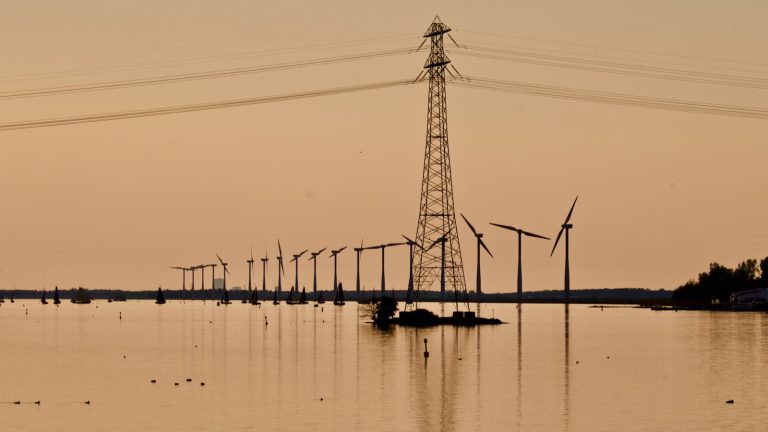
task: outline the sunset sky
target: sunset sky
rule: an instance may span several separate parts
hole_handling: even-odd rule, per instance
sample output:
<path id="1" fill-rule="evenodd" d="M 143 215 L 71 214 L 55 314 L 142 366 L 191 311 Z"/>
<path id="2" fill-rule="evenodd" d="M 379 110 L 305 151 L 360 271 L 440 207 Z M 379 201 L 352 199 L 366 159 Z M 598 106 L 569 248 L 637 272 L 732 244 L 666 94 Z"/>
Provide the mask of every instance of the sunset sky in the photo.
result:
<path id="1" fill-rule="evenodd" d="M 300 251 L 396 241 L 416 231 L 426 127 L 426 84 L 185 114 L 0 132 L 0 290 L 82 286 L 131 290 L 180 287 L 180 274 L 168 267 L 215 263 L 217 253 L 230 263 L 231 285 L 246 285 L 249 248 L 257 258 L 269 249 L 269 287 L 274 286 L 276 242 L 280 238 L 286 256 Z M 579 195 L 571 235 L 572 289 L 612 287 L 674 288 L 716 261 L 731 267 L 744 259 L 768 256 L 767 189 L 768 129 L 767 120 L 645 109 L 448 86 L 448 119 L 456 208 L 483 232 L 494 257 L 483 256 L 484 292 L 513 292 L 516 274 L 516 235 L 488 225 L 498 221 L 554 238 L 575 196 Z M 768 79 L 768 3 L 763 0 L 651 0 L 642 2 L 529 0 L 481 2 L 239 1 L 51 1 L 3 0 L 0 18 L 0 92 L 268 64 L 398 48 L 417 48 L 433 16 L 440 15 L 458 42 Z M 364 61 L 152 86 L 0 101 L 0 123 L 262 96 L 417 77 L 427 56 L 421 52 Z M 692 83 L 489 60 L 448 53 L 457 69 L 465 75 L 585 89 L 768 109 L 767 89 Z M 563 249 L 549 255 L 553 243 L 529 238 L 524 245 L 525 290 L 563 289 Z M 387 250 L 387 286 L 404 290 L 408 276 L 407 247 Z M 468 288 L 475 288 L 475 242 L 463 221 L 458 220 Z M 362 273 L 367 290 L 380 284 L 379 251 L 364 253 Z M 354 251 L 345 251 L 339 258 L 340 277 L 347 289 L 354 287 Z M 333 261 L 325 256 L 318 262 L 320 288 L 330 289 Z M 311 287 L 311 262 L 301 263 L 302 284 Z M 255 280 L 261 284 L 261 266 L 256 265 Z M 289 282 L 293 280 L 293 267 L 285 266 Z M 317 46 L 290 53 L 287 48 Z"/>

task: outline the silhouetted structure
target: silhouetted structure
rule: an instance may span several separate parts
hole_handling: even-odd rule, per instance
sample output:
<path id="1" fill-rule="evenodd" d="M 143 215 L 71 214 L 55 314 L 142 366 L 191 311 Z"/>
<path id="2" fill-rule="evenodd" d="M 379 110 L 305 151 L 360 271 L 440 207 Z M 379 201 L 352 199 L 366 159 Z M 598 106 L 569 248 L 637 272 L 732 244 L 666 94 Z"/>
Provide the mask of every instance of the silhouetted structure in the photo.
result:
<path id="1" fill-rule="evenodd" d="M 393 242 L 395 243 L 390 243 L 367 247 L 363 249 L 381 249 L 381 282 L 380 289 L 383 297 L 386 289 L 385 268 L 385 252 L 386 248 L 394 246 L 406 245 L 408 242 Z"/>
<path id="2" fill-rule="evenodd" d="M 419 291 L 428 289 L 440 273 L 442 273 L 441 291 L 444 295 L 446 284 L 458 294 L 467 292 L 455 214 L 447 126 L 447 109 L 445 76 L 450 60 L 445 53 L 442 38 L 452 30 L 436 17 L 423 36 L 429 39 L 431 44 L 430 53 L 422 72 L 416 80 L 428 77 L 429 83 L 427 130 L 419 213 L 416 235 L 416 241 L 423 245 L 429 244 L 439 237 L 445 237 L 444 247 L 448 249 L 446 254 L 440 255 L 427 249 L 417 250 L 414 269 L 417 297 Z"/>
<path id="3" fill-rule="evenodd" d="M 265 255 L 261 260 L 261 261 L 263 265 L 263 274 L 262 287 L 262 291 L 266 291 L 266 281 L 267 263 L 269 259 L 267 255 L 267 251 L 265 249 Z"/>
<path id="4" fill-rule="evenodd" d="M 492 254 L 482 239 L 484 234 L 477 232 L 475 228 L 468 220 L 463 214 L 460 214 L 476 238 L 477 240 L 477 254 L 476 261 L 477 259 L 476 280 L 476 295 L 482 295 L 481 270 L 481 246 L 485 249 L 488 254 L 493 258 Z"/>
<path id="5" fill-rule="evenodd" d="M 158 288 L 156 299 L 155 302 L 157 304 L 165 304 L 166 302 L 166 300 L 161 287 Z"/>
<path id="6" fill-rule="evenodd" d="M 345 246 L 335 250 L 331 250 L 331 255 L 329 256 L 333 258 L 334 265 L 333 282 L 334 291 L 337 286 L 337 259 L 339 254 L 348 247 Z M 322 294 L 321 292 L 318 298 L 318 303 L 322 303 Z M 359 266 L 358 268 L 358 279 L 359 277 Z"/>
<path id="7" fill-rule="evenodd" d="M 406 297 L 405 302 L 407 306 L 413 303 L 414 293 L 414 277 L 413 273 L 414 261 L 413 246 L 417 246 L 422 249 L 424 248 L 419 244 L 404 235 L 401 237 L 405 238 L 409 247 L 409 277 Z"/>
<path id="8" fill-rule="evenodd" d="M 317 291 L 317 256 L 319 256 L 322 252 L 326 250 L 327 248 L 323 247 L 325 248 L 323 248 L 316 252 L 311 253 L 311 255 L 309 259 L 313 261 L 313 293 L 316 297 Z"/>
<path id="9" fill-rule="evenodd" d="M 361 291 L 360 278 L 360 263 L 362 252 L 366 249 L 363 245 L 363 240 L 361 240 L 361 244 L 359 248 L 354 248 L 356 255 L 356 295 L 359 297 Z"/>
<path id="10" fill-rule="evenodd" d="M 55 286 L 53 302 L 55 305 L 59 305 L 61 303 L 59 295 L 59 291 L 57 286 Z"/>
<path id="11" fill-rule="evenodd" d="M 278 261 L 278 278 L 277 291 L 278 295 L 282 292 L 282 277 L 285 273 L 284 271 L 282 250 L 280 242 L 278 238 L 278 250 L 279 254 L 276 258 Z"/>
<path id="12" fill-rule="evenodd" d="M 217 253 L 216 255 L 219 261 L 223 268 L 223 297 L 221 301 L 224 304 L 230 304 L 229 296 L 227 290 L 226 281 L 226 277 L 229 272 L 227 268 L 228 263 L 225 263 Z"/>
<path id="13" fill-rule="evenodd" d="M 87 304 L 91 303 L 91 299 L 89 294 L 88 293 L 83 287 L 79 287 L 77 291 L 76 296 L 72 298 L 71 302 L 77 304 Z"/>
<path id="14" fill-rule="evenodd" d="M 335 295 L 333 303 L 335 305 L 340 306 L 345 304 L 343 289 L 342 284 L 340 282 L 335 292 Z"/>
<path id="15" fill-rule="evenodd" d="M 555 243 L 551 252 L 551 256 L 553 255 L 562 234 L 565 230 L 565 266 L 564 289 L 564 296 L 567 303 L 570 299 L 570 282 L 569 259 L 569 231 L 574 227 L 569 222 L 578 199 L 578 195 L 572 205 L 563 224 L 561 225 L 561 229 L 556 238 Z"/>
<path id="16" fill-rule="evenodd" d="M 522 236 L 524 235 L 536 238 L 550 240 L 549 238 L 536 234 L 519 229 L 509 225 L 498 224 L 496 223 L 491 223 L 491 225 L 510 230 L 515 231 L 518 235 L 518 260 L 517 289 L 517 293 L 518 299 L 522 298 L 523 287 L 522 270 Z"/>

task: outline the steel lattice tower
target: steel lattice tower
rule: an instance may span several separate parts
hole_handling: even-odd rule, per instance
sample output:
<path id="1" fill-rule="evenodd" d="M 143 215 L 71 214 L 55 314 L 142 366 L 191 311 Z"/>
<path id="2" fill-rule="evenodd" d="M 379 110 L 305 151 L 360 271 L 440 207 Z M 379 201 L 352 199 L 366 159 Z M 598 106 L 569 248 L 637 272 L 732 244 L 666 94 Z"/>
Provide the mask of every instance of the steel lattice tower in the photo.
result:
<path id="1" fill-rule="evenodd" d="M 466 285 L 455 214 L 447 126 L 446 82 L 445 77 L 450 60 L 444 52 L 444 37 L 451 29 L 436 17 L 425 33 L 423 38 L 429 38 L 431 44 L 430 53 L 424 68 L 429 81 L 428 109 L 426 141 L 418 223 L 417 227 L 416 240 L 425 249 L 417 248 L 414 265 L 415 288 L 417 292 L 428 289 L 437 279 L 441 286 L 441 299 L 445 300 L 445 291 L 453 290 L 455 299 L 466 294 Z M 439 239 L 445 235 L 445 281 L 441 283 L 442 248 Z"/>

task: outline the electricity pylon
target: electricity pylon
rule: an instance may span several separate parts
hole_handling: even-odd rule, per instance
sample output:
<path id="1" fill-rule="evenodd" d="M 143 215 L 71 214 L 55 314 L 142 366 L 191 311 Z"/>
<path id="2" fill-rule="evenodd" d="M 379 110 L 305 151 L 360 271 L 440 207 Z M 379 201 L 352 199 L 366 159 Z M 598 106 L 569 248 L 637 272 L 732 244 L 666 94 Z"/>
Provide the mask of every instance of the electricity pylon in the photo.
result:
<path id="1" fill-rule="evenodd" d="M 416 249 L 414 269 L 417 300 L 419 291 L 428 289 L 441 273 L 441 266 L 444 265 L 445 284 L 441 284 L 441 300 L 445 300 L 446 291 L 453 291 L 454 299 L 458 304 L 459 296 L 466 297 L 466 285 L 455 214 L 447 128 L 446 74 L 454 75 L 448 68 L 451 62 L 445 53 L 443 42 L 446 35 L 453 40 L 448 33 L 452 30 L 437 17 L 424 33 L 424 38 L 430 41 L 430 53 L 422 72 L 417 79 L 428 78 L 429 85 L 427 130 L 419 214 L 416 237 L 415 241 L 422 245 L 430 245 L 445 235 L 445 254 L 444 259 L 440 248 L 424 249 Z M 458 74 L 452 65 L 452 69 Z"/>

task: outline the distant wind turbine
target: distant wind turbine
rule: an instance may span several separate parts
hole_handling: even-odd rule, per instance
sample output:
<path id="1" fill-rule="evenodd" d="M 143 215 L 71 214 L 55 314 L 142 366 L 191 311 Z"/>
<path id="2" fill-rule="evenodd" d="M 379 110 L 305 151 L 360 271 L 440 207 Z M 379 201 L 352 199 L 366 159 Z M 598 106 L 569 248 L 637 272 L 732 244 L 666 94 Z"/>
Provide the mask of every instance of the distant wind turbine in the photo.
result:
<path id="1" fill-rule="evenodd" d="M 358 302 L 360 299 L 360 261 L 362 252 L 366 249 L 363 245 L 363 240 L 361 240 L 361 244 L 359 248 L 354 248 L 356 255 L 356 291 Z"/>
<path id="2" fill-rule="evenodd" d="M 333 257 L 334 263 L 334 275 L 333 279 L 334 291 L 335 293 L 337 286 L 337 257 L 341 252 L 347 248 L 347 246 L 344 246 L 339 249 L 333 250 L 332 249 L 330 257 Z"/>
<path id="3" fill-rule="evenodd" d="M 296 293 L 298 293 L 299 288 L 298 279 L 298 270 L 299 258 L 305 254 L 308 250 L 304 250 L 298 254 L 293 254 L 293 257 L 290 262 L 295 262 L 295 285 L 294 285 Z"/>
<path id="4" fill-rule="evenodd" d="M 549 238 L 520 229 L 512 226 L 495 223 L 491 223 L 491 225 L 516 232 L 518 235 L 518 253 L 517 286 L 517 295 L 518 303 L 521 299 L 523 290 L 522 267 L 522 239 L 523 235 L 535 238 L 550 240 Z"/>
<path id="5" fill-rule="evenodd" d="M 366 247 L 365 249 L 381 249 L 381 291 L 383 297 L 386 289 L 385 268 L 385 251 L 387 247 L 398 246 L 407 244 L 407 242 L 399 242 L 395 243 L 390 243 L 373 246 Z"/>
<path id="6" fill-rule="evenodd" d="M 311 255 L 309 259 L 313 261 L 313 292 L 316 296 L 317 290 L 317 256 L 318 256 L 328 248 L 323 247 L 325 248 L 323 248 L 316 252 L 311 253 Z"/>
<path id="7" fill-rule="evenodd" d="M 446 261 L 445 252 L 445 244 L 447 240 L 447 235 L 443 234 L 440 238 L 436 239 L 426 250 L 427 251 L 431 250 L 437 243 L 441 243 L 441 269 L 440 284 L 441 302 L 444 302 L 446 281 L 445 276 L 445 265 Z"/>
<path id="8" fill-rule="evenodd" d="M 476 258 L 477 262 L 476 275 L 476 292 L 477 296 L 482 295 L 481 270 L 481 247 L 493 258 L 492 254 L 483 240 L 483 234 L 477 232 L 475 228 L 462 213 L 459 213 L 469 227 L 472 232 L 477 240 L 477 254 Z"/>
<path id="9" fill-rule="evenodd" d="M 414 287 L 413 272 L 413 260 L 414 258 L 413 249 L 414 244 L 423 250 L 422 246 L 404 235 L 401 236 L 406 240 L 409 247 L 409 276 L 408 287 L 406 297 L 406 305 L 413 303 L 413 291 Z"/>
<path id="10" fill-rule="evenodd" d="M 281 284 L 282 280 L 281 278 L 281 274 L 284 275 L 283 257 L 281 245 L 279 239 L 278 240 L 278 250 L 279 254 L 276 258 L 278 261 L 278 275 L 277 294 L 281 293 L 282 289 L 282 285 Z"/>
<path id="11" fill-rule="evenodd" d="M 182 291 L 185 291 L 186 285 L 185 281 L 186 277 L 186 273 L 188 269 L 184 267 L 172 266 L 171 269 L 181 270 L 183 275 Z"/>
<path id="12" fill-rule="evenodd" d="M 263 274 L 262 287 L 262 291 L 266 291 L 266 281 L 267 263 L 269 260 L 266 249 L 265 250 L 265 255 L 264 257 L 260 259 L 263 265 Z"/>
<path id="13" fill-rule="evenodd" d="M 217 253 L 216 255 L 219 261 L 223 268 L 223 294 L 224 304 L 228 304 L 229 303 L 228 299 L 229 297 L 227 292 L 226 281 L 226 277 L 229 272 L 227 268 L 228 263 L 225 263 L 222 259 Z"/>
<path id="14" fill-rule="evenodd" d="M 570 282 L 569 259 L 569 232 L 573 227 L 573 225 L 569 223 L 578 198 L 577 196 L 572 205 L 563 224 L 561 225 L 561 229 L 556 238 L 551 254 L 552 257 L 563 232 L 565 231 L 565 265 L 564 288 L 565 299 L 567 303 L 570 298 Z"/>

